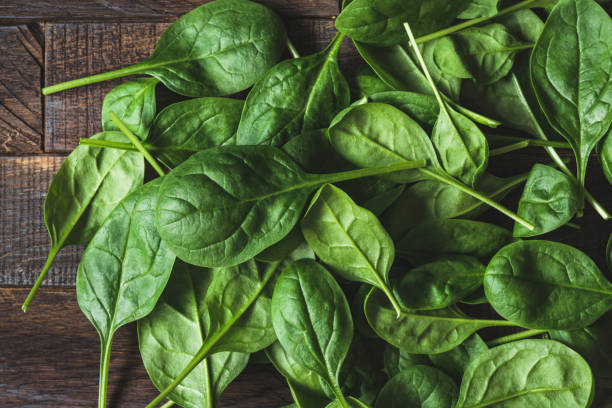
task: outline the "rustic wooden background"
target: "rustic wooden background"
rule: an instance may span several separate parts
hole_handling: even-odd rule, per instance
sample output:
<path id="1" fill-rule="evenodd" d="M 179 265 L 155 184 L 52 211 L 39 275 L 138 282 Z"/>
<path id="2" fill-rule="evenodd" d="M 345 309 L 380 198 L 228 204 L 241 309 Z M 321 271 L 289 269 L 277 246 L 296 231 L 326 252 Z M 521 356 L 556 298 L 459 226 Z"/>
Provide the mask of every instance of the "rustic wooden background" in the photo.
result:
<path id="1" fill-rule="evenodd" d="M 0 407 L 92 407 L 97 399 L 99 344 L 97 333 L 78 309 L 74 289 L 75 273 L 82 248 L 70 247 L 62 250 L 27 314 L 21 312 L 20 306 L 46 259 L 49 241 L 43 221 L 43 200 L 50 181 L 63 159 L 78 143 L 78 139 L 100 131 L 100 113 L 103 97 L 119 80 L 79 88 L 42 98 L 40 87 L 136 63 L 150 54 L 158 37 L 172 20 L 200 4 L 201 0 L 0 0 Z M 134 324 L 118 330 L 113 347 L 109 385 L 109 407 L 142 407 L 156 394 L 139 359 Z M 339 10 L 339 0 L 259 0 L 283 15 L 292 40 L 303 54 L 321 50 L 334 35 L 333 21 Z M 292 401 L 281 377 L 268 366 L 255 366 L 247 369 L 225 393 L 221 402 L 222 407 L 279 407 Z M 580 231 L 564 229 L 551 236 L 584 249 L 603 266 L 603 248 L 610 231 L 610 224 L 603 222 L 588 208 Z M 540 150 L 531 150 L 509 158 L 495 159 L 493 165 L 499 176 L 528 171 L 532 162 L 549 160 Z M 612 209 L 612 197 L 609 186 L 603 178 L 597 160 L 592 160 L 590 190 Z M 357 62 L 356 54 L 347 42 L 340 55 L 342 69 L 351 70 Z M 514 209 L 518 195 L 514 194 L 506 202 Z M 500 219 L 489 211 L 488 217 Z"/>

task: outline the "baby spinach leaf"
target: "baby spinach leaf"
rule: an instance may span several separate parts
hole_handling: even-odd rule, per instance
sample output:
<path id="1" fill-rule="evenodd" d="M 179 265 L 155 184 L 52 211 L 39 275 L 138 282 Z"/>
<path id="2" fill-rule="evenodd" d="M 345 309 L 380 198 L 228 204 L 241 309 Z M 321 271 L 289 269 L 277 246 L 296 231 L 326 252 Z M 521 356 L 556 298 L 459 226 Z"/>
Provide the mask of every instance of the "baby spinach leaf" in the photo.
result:
<path id="1" fill-rule="evenodd" d="M 326 406 L 329 402 L 330 398 L 317 395 L 311 393 L 298 385 L 293 384 L 291 380 L 287 379 L 287 383 L 290 391 L 295 403 L 286 408 L 318 408 Z"/>
<path id="2" fill-rule="evenodd" d="M 575 182 L 563 173 L 551 167 L 537 163 L 532 169 L 528 178 L 518 206 L 518 214 L 535 225 L 536 229 L 531 231 L 516 222 L 514 229 L 514 237 L 530 237 L 543 234 L 554 230 L 565 224 L 571 220 L 579 207 L 579 189 Z"/>
<path id="3" fill-rule="evenodd" d="M 111 119 L 109 113 L 114 112 L 128 128 L 142 140 L 146 138 L 156 113 L 156 99 L 155 90 L 159 80 L 152 78 L 138 78 L 119 85 L 112 90 L 105 96 L 102 108 L 102 127 L 104 131 L 119 131 L 119 129 Z"/>
<path id="4" fill-rule="evenodd" d="M 396 242 L 396 250 L 398 254 L 409 259 L 421 260 L 447 254 L 467 255 L 478 258 L 485 258 L 491 255 L 512 241 L 512 234 L 507 230 L 496 225 L 477 221 L 458 219 L 440 219 L 422 223 L 411 229 Z"/>
<path id="5" fill-rule="evenodd" d="M 435 82 L 435 72 L 443 73 L 460 81 L 462 79 L 473 79 L 473 75 L 467 63 L 464 59 L 461 53 L 462 51 L 452 37 L 448 36 L 426 43 L 423 47 L 423 55 L 429 70 Z M 431 45 L 431 49 L 428 53 L 430 57 L 426 57 L 427 45 Z"/>
<path id="6" fill-rule="evenodd" d="M 450 309 L 435 310 L 424 312 L 403 310 L 399 318 L 391 307 L 383 293 L 374 287 L 367 297 L 364 305 L 366 317 L 372 328 L 381 338 L 403 351 L 414 354 L 434 354 L 446 352 L 456 347 L 478 330 L 488 327 L 509 326 L 514 326 L 513 323 L 500 320 L 494 320 L 474 319 L 458 313 Z"/>
<path id="7" fill-rule="evenodd" d="M 435 98 L 431 95 L 405 91 L 388 91 L 373 94 L 367 97 L 369 102 L 382 103 L 396 107 L 403 112 L 419 123 L 426 131 L 431 132 L 439 115 L 439 107 Z"/>
<path id="8" fill-rule="evenodd" d="M 395 253 L 393 242 L 374 214 L 354 203 L 348 195 L 338 188 L 331 185 L 325 185 L 317 191 L 301 223 L 302 231 L 304 237 L 317 256 L 325 263 L 332 267 L 335 272 L 343 278 L 352 281 L 367 283 L 381 289 L 389 298 L 395 309 L 399 314 L 399 306 L 391 293 L 388 284 L 388 276 Z"/>
<path id="9" fill-rule="evenodd" d="M 327 136 L 327 128 L 307 132 L 293 137 L 280 148 L 286 153 L 305 171 L 316 174 L 347 170 L 353 167 L 339 155 L 333 148 Z"/>
<path id="10" fill-rule="evenodd" d="M 367 404 L 353 397 L 347 397 L 345 402 L 341 402 L 341 400 L 337 399 L 328 404 L 325 408 L 371 408 Z"/>
<path id="11" fill-rule="evenodd" d="M 410 368 L 416 365 L 427 365 L 432 363 L 426 355 L 418 354 L 410 354 L 401 350 L 386 342 L 384 353 L 384 370 L 389 379 L 395 376 L 401 372 Z"/>
<path id="12" fill-rule="evenodd" d="M 560 0 L 551 13 L 543 31 L 532 53 L 530 69 L 535 92 L 539 102 L 551 125 L 571 144 L 576 156 L 577 164 L 577 174 L 580 186 L 584 186 L 588 159 L 592 150 L 607 132 L 612 122 L 612 110 L 609 106 L 612 102 L 612 47 L 608 41 L 612 36 L 612 19 L 594 0 Z"/>
<path id="13" fill-rule="evenodd" d="M 497 13 L 499 0 L 472 0 L 469 5 L 457 18 L 464 19 L 472 19 L 482 17 L 492 17 Z"/>
<path id="14" fill-rule="evenodd" d="M 261 144 L 282 145 L 296 135 L 309 131 L 326 127 L 337 113 L 350 104 L 350 92 L 348 84 L 340 70 L 337 61 L 337 55 L 343 39 L 343 35 L 337 35 L 325 50 L 310 56 L 283 61 L 267 72 L 262 79 L 257 82 L 247 97 L 237 133 L 237 143 L 243 145 L 257 145 Z"/>
<path id="15" fill-rule="evenodd" d="M 612 389 L 612 343 L 611 339 L 612 331 L 612 313 L 606 313 L 596 322 L 591 326 L 578 330 L 567 331 L 555 330 L 549 331 L 551 338 L 567 345 L 584 357 L 589 364 L 596 379 L 596 387 L 609 390 Z"/>
<path id="16" fill-rule="evenodd" d="M 404 308 L 415 310 L 423 310 L 442 309 L 452 305 L 473 292 L 482 285 L 485 267 L 477 258 L 460 255 L 448 255 L 408 271 L 400 278 L 392 281 L 393 294 Z"/>
<path id="17" fill-rule="evenodd" d="M 487 298 L 497 313 L 509 320 L 527 328 L 540 329 L 579 329 L 591 324 L 612 307 L 612 283 L 608 282 L 599 270 L 597 266 L 587 255 L 575 248 L 557 242 L 532 240 L 515 242 L 503 248 L 493 257 L 486 270 L 484 282 L 485 292 Z"/>
<path id="18" fill-rule="evenodd" d="M 207 321 L 201 314 L 205 306 L 204 300 L 213 278 L 213 271 L 202 269 L 177 261 L 167 286 L 151 314 L 138 322 L 138 334 L 140 353 L 147 372 L 156 388 L 162 390 L 167 387 L 180 372 L 193 358 L 204 343 L 208 332 Z M 202 361 L 181 383 L 168 397 L 173 401 L 185 407 L 212 407 L 216 405 L 222 392 L 229 384 L 245 367 L 249 358 L 249 354 L 237 352 L 219 352 L 211 355 Z"/>
<path id="19" fill-rule="evenodd" d="M 236 266 L 215 269 L 209 272 L 213 276 L 205 287 L 206 292 L 203 296 L 202 306 L 197 306 L 200 314 L 199 320 L 207 334 L 200 347 L 187 364 L 175 367 L 178 373 L 173 379 L 146 407 L 153 408 L 177 388 L 204 359 L 221 352 L 255 353 L 267 347 L 274 342 L 275 338 L 271 320 L 270 304 L 271 300 L 266 291 L 267 284 L 277 272 L 279 264 L 273 263 L 261 268 L 253 260 Z"/>
<path id="20" fill-rule="evenodd" d="M 353 326 L 348 303 L 339 285 L 324 267 L 311 260 L 298 260 L 285 269 L 276 283 L 272 300 L 272 319 L 275 331 L 280 343 L 294 361 L 320 375 L 331 389 L 333 393 L 342 403 L 342 407 L 348 407 L 339 385 L 339 376 L 341 368 L 349 350 L 353 335 Z"/>
<path id="21" fill-rule="evenodd" d="M 607 136 L 603 140 L 603 142 L 598 145 L 598 154 L 602 167 L 605 176 L 609 183 L 612 184 L 612 132 L 608 132 Z"/>
<path id="22" fill-rule="evenodd" d="M 354 106 L 345 110 L 336 116 L 329 129 L 329 135 L 332 145 L 343 157 L 359 167 L 371 167 L 382 164 L 388 165 L 408 160 L 426 160 L 428 164 L 437 166 L 437 156 L 427 135 L 419 125 L 407 115 L 392 106 L 380 103 L 368 103 L 363 105 Z M 416 169 L 391 176 L 393 181 L 406 183 L 421 180 L 427 178 Z"/>
<path id="23" fill-rule="evenodd" d="M 481 354 L 472 361 L 466 370 L 461 386 L 457 408 L 472 408 L 490 406 L 554 406 L 572 408 L 584 408 L 589 406 L 593 385 L 593 376 L 587 363 L 575 352 L 563 344 L 548 340 L 522 340 L 493 348 Z"/>
<path id="24" fill-rule="evenodd" d="M 433 354 L 429 356 L 434 365 L 452 377 L 460 381 L 463 375 L 465 370 L 471 361 L 477 357 L 482 353 L 486 352 L 488 348 L 486 344 L 478 334 L 473 334 L 460 345 L 455 348 L 444 353 L 437 354 Z"/>
<path id="25" fill-rule="evenodd" d="M 183 261 L 200 266 L 218 266 L 233 265 L 246 261 L 282 239 L 293 229 L 301 215 L 309 195 L 318 187 L 329 182 L 337 182 L 403 170 L 425 163 L 401 163 L 397 165 L 322 175 L 305 174 L 282 150 L 269 146 L 222 146 L 196 153 L 166 176 L 161 188 L 157 211 L 157 226 L 164 241 Z"/>
<path id="26" fill-rule="evenodd" d="M 59 251 L 67 245 L 88 243 L 106 217 L 120 201 L 143 182 L 144 174 L 144 161 L 142 156 L 135 152 L 86 146 L 78 146 L 64 161 L 51 182 L 45 199 L 44 212 L 45 223 L 50 236 L 51 246 L 47 260 L 37 280 L 22 307 L 25 312 L 28 307 Z M 119 132 L 106 132 L 94 135 L 93 139 L 112 141 L 124 141 L 125 137 Z"/>
<path id="27" fill-rule="evenodd" d="M 352 76 L 348 78 L 351 91 L 351 95 L 353 99 L 358 99 L 367 96 L 382 92 L 392 91 L 393 89 L 380 79 L 367 64 L 362 64 L 357 68 Z"/>
<path id="28" fill-rule="evenodd" d="M 404 191 L 406 186 L 404 185 L 399 185 L 388 190 L 376 195 L 363 204 L 364 208 L 372 212 L 374 215 L 379 216 L 395 202 L 401 195 Z"/>
<path id="29" fill-rule="evenodd" d="M 299 225 L 296 225 L 292 231 L 284 238 L 280 241 L 264 250 L 255 257 L 256 261 L 267 262 L 272 262 L 291 261 L 304 258 L 315 259 L 315 254 L 305 241 L 300 229 Z"/>
<path id="30" fill-rule="evenodd" d="M 448 25 L 469 5 L 469 0 L 455 0 L 451 2 L 443 0 L 418 0 L 407 2 L 403 0 L 353 0 L 340 14 L 336 20 L 336 29 L 355 40 L 379 46 L 389 46 L 405 42 L 405 33 L 402 26 L 403 22 L 408 22 L 414 29 L 416 35 L 428 34 Z"/>
<path id="31" fill-rule="evenodd" d="M 609 270 L 610 271 L 612 271 L 612 234 L 611 234 L 607 244 L 606 247 L 606 263 Z"/>
<path id="32" fill-rule="evenodd" d="M 446 49 L 444 45 L 447 41 L 446 37 L 435 41 L 431 41 L 421 45 L 421 52 L 424 60 L 428 68 L 429 73 L 439 90 L 453 100 L 458 100 L 461 92 L 462 80 L 463 76 L 457 76 L 442 68 L 443 66 L 438 65 L 438 58 L 436 58 L 436 49 L 439 55 L 440 51 Z M 469 72 L 467 78 L 471 78 L 471 74 Z"/>
<path id="33" fill-rule="evenodd" d="M 377 408 L 393 408 L 410 407 L 433 408 L 453 408 L 458 396 L 458 391 L 457 386 L 452 379 L 441 371 L 435 368 L 423 365 L 415 365 L 401 372 L 392 378 L 384 385 L 379 394 L 375 406 Z"/>
<path id="34" fill-rule="evenodd" d="M 48 87 L 42 90 L 45 95 L 75 87 L 133 74 L 148 74 L 158 79 L 170 90 L 179 94 L 193 97 L 229 95 L 248 88 L 277 62 L 285 48 L 286 34 L 282 22 L 278 16 L 265 6 L 254 2 L 243 0 L 217 0 L 202 5 L 181 17 L 170 26 L 159 39 L 152 55 L 140 63 L 121 69 Z"/>
<path id="35" fill-rule="evenodd" d="M 136 190 L 119 203 L 109 215 L 91 240 L 84 253 L 78 268 L 76 283 L 77 298 L 80 308 L 99 333 L 101 344 L 100 379 L 99 402 L 104 407 L 112 341 L 114 334 L 119 327 L 142 318 L 152 311 L 167 282 L 176 257 L 162 241 L 154 227 L 155 207 L 158 190 L 162 179 L 157 179 Z"/>
<path id="36" fill-rule="evenodd" d="M 154 152 L 163 163 L 172 168 L 177 166 L 195 153 L 216 146 L 235 143 L 235 136 L 243 106 L 243 101 L 226 98 L 205 97 L 179 102 L 168 106 L 158 114 L 151 128 L 147 141 L 153 148 Z"/>

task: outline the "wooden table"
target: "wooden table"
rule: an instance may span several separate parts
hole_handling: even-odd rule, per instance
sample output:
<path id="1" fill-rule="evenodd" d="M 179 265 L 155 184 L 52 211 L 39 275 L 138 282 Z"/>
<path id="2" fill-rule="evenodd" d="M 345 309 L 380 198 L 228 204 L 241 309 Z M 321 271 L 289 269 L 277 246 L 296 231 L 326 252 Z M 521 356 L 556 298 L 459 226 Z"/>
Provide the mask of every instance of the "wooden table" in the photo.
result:
<path id="1" fill-rule="evenodd" d="M 202 0 L 2 0 L 0 6 L 0 407 L 92 407 L 97 399 L 99 344 L 97 333 L 78 309 L 74 288 L 76 268 L 83 249 L 78 246 L 63 249 L 27 314 L 21 313 L 20 306 L 45 261 L 49 240 L 43 221 L 43 200 L 51 179 L 64 158 L 77 144 L 79 139 L 100 131 L 100 113 L 103 97 L 119 80 L 76 89 L 42 98 L 41 86 L 118 68 L 141 60 L 150 54 L 158 37 L 173 19 L 200 4 Z M 109 385 L 109 407 L 143 407 L 156 393 L 139 358 L 134 324 L 118 330 L 113 347 Z M 334 35 L 333 21 L 339 10 L 339 0 L 259 0 L 283 15 L 292 40 L 304 55 L 322 49 Z M 224 407 L 279 407 L 292 401 L 282 378 L 267 365 L 249 367 L 225 392 L 220 405 Z M 551 236 L 584 249 L 603 266 L 603 246 L 610 232 L 610 223 L 604 224 L 591 210 L 587 210 L 581 231 L 563 229 Z M 494 165 L 498 175 L 508 175 L 528 171 L 531 162 L 548 160 L 541 151 L 531 150 L 509 158 L 496 159 Z M 610 188 L 597 169 L 598 163 L 593 159 L 590 186 L 591 192 L 612 209 Z M 350 70 L 357 62 L 355 52 L 347 42 L 340 53 L 341 65 Z M 506 203 L 515 208 L 518 195 L 514 194 Z M 488 217 L 500 220 L 490 211 Z"/>

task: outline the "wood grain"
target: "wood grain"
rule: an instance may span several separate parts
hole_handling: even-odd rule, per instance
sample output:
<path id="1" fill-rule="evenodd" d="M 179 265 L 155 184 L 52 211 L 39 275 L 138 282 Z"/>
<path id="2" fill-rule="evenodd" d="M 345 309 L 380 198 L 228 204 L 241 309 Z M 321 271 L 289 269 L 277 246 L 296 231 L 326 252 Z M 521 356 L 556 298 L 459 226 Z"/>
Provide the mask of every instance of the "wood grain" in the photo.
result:
<path id="1" fill-rule="evenodd" d="M 0 157 L 0 285 L 30 285 L 34 282 L 46 259 L 50 241 L 43 221 L 43 205 L 45 195 L 51 180 L 63 160 L 63 156 L 6 157 Z M 78 245 L 62 249 L 48 275 L 45 285 L 73 285 L 75 281 L 75 274 L 82 250 Z"/>
<path id="2" fill-rule="evenodd" d="M 42 66 L 42 47 L 33 34 L 26 26 L 15 26 L 11 27 L 0 27 L 0 153 L 33 153 L 41 151 L 42 143 L 42 111 L 40 90 Z"/>
<path id="3" fill-rule="evenodd" d="M 164 21 L 183 14 L 210 0 L 95 0 L 91 1 L 77 0 L 3 0 L 0 4 L 0 24 L 9 24 L 48 21 L 100 21 L 107 20 L 115 22 L 142 21 Z M 256 0 L 284 16 L 295 16 L 332 17 L 338 14 L 339 8 L 339 0 Z"/>
<path id="4" fill-rule="evenodd" d="M 54 289 L 44 288 L 37 294 L 37 301 L 25 315 L 19 307 L 28 290 L 20 288 L 0 288 L 0 314 L 2 318 L 0 331 L 0 407 L 43 407 L 47 408 L 96 406 L 98 378 L 99 338 L 94 328 L 79 310 L 74 289 Z M 114 340 L 110 368 L 108 402 L 109 407 L 143 408 L 157 393 L 148 377 L 139 357 L 135 323 L 119 329 Z M 277 408 L 292 401 L 282 378 L 268 364 L 248 367 L 223 394 L 219 406 L 227 408 L 264 407 Z"/>
<path id="5" fill-rule="evenodd" d="M 85 76 L 120 68 L 141 61 L 150 55 L 157 40 L 169 23 L 91 23 L 89 24 L 47 24 L 44 29 L 46 47 L 44 76 L 46 86 Z M 73 89 L 48 96 L 44 100 L 45 120 L 45 136 L 44 147 L 46 152 L 70 152 L 78 143 L 79 138 L 91 136 L 101 130 L 100 118 L 102 102 L 107 92 L 126 79 L 118 79 Z M 323 49 L 335 35 L 335 29 L 332 21 L 316 19 L 297 19 L 287 21 L 287 26 L 291 28 L 289 35 L 299 51 L 304 55 Z M 347 44 L 342 50 L 340 57 L 349 65 L 354 65 L 354 52 Z M 160 98 L 170 100 L 174 98 Z"/>

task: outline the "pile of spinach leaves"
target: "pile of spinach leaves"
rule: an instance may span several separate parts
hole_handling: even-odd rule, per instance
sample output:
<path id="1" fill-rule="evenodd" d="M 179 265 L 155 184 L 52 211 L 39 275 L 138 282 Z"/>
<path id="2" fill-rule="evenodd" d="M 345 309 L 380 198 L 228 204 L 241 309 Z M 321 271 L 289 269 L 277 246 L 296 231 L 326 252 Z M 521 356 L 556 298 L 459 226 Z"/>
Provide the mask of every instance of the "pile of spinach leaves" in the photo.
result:
<path id="1" fill-rule="evenodd" d="M 76 275 L 78 304 L 101 336 L 99 408 L 106 407 L 106 388 L 113 335 L 125 323 L 137 321 L 140 351 L 147 372 L 160 393 L 148 406 L 215 407 L 226 388 L 249 363 L 250 355 L 261 351 L 286 379 L 296 408 L 403 407 L 460 408 L 522 406 L 603 407 L 612 389 L 612 286 L 595 262 L 577 248 L 540 238 L 544 234 L 579 223 L 587 202 L 605 221 L 611 215 L 587 190 L 586 164 L 596 153 L 606 178 L 612 182 L 612 18 L 595 0 L 346 0 L 335 24 L 339 32 L 323 51 L 301 57 L 288 39 L 281 19 L 265 6 L 246 0 L 217 0 L 202 5 L 173 23 L 159 40 L 152 56 L 133 66 L 44 88 L 44 94 L 132 74 L 148 75 L 122 83 L 106 96 L 102 111 L 103 132 L 81 142 L 62 164 L 47 193 L 44 217 L 51 239 L 49 258 L 22 309 L 26 310 L 58 253 L 67 244 L 88 244 Z M 552 162 L 517 169 L 514 177 L 500 178 L 487 169 L 496 156 L 529 147 L 545 148 Z M 349 37 L 365 62 L 347 81 L 338 64 L 339 49 Z M 154 91 L 161 86 L 190 98 L 158 110 Z M 477 219 L 490 207 L 512 220 L 513 230 Z M 524 183 L 520 200 L 503 205 L 499 202 Z M 557 150 L 574 151 L 575 173 Z M 605 248 L 606 269 L 612 268 L 612 235 Z M 229 97 L 250 88 L 245 100 Z M 280 61 L 286 47 L 294 57 Z"/>

